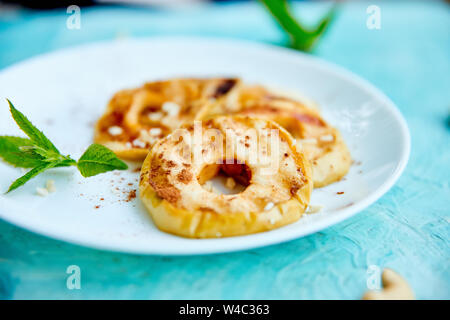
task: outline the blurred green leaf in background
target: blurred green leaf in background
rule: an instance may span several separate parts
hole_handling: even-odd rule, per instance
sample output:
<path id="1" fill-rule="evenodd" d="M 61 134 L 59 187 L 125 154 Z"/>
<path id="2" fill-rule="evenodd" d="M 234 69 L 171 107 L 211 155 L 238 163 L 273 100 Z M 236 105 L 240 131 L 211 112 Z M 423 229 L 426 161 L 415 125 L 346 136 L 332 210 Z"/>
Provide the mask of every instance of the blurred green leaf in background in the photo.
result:
<path id="1" fill-rule="evenodd" d="M 283 29 L 290 37 L 290 42 L 289 46 L 295 49 L 305 51 L 311 51 L 317 42 L 317 41 L 324 33 L 330 25 L 335 16 L 337 10 L 337 6 L 335 3 L 333 6 L 320 21 L 314 29 L 310 30 L 306 29 L 294 16 L 287 0 L 260 0 L 265 6 Z"/>

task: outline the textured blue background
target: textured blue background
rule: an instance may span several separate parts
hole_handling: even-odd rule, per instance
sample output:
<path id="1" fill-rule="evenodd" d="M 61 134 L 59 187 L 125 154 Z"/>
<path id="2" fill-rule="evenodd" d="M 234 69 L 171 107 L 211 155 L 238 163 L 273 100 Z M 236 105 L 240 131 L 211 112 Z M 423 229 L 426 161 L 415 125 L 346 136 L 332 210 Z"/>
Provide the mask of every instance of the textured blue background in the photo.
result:
<path id="1" fill-rule="evenodd" d="M 450 197 L 450 10 L 447 4 L 432 1 L 378 2 L 369 3 L 351 2 L 343 5 L 333 27 L 320 44 L 314 54 L 341 65 L 366 78 L 392 98 L 406 118 L 412 135 L 412 153 L 407 169 L 397 184 L 379 201 L 353 218 L 313 235 L 284 244 L 238 253 L 192 257 L 151 257 L 102 252 L 63 243 L 32 234 L 0 221 L 0 298 L 60 298 L 75 299 L 80 298 L 211 299 L 267 299 L 359 299 L 366 289 L 367 266 L 391 267 L 408 279 L 418 298 L 450 298 L 450 251 L 449 247 Z M 9 11 L 0 12 L 0 69 L 37 54 L 84 43 L 127 36 L 134 37 L 168 34 L 189 34 L 240 38 L 282 44 L 285 38 L 264 10 L 256 3 L 195 7 L 185 10 L 171 11 L 122 8 L 98 8 L 82 9 L 82 26 L 80 30 L 69 30 L 65 28 L 67 16 L 64 9 L 47 12 Z M 66 285 L 66 267 L 74 264 L 81 267 L 81 290 L 67 290 Z M 381 9 L 381 30 L 367 30 L 366 24 L 368 4 L 378 4 Z M 296 6 L 299 15 L 313 21 L 324 9 L 323 4 L 304 3 Z"/>

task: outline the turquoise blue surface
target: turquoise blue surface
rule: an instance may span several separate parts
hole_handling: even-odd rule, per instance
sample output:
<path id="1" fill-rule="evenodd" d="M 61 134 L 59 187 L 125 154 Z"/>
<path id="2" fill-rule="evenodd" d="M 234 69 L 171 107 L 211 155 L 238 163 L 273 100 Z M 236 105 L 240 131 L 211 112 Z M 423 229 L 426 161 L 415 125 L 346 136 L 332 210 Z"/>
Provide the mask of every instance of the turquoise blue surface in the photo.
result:
<path id="1" fill-rule="evenodd" d="M 369 265 L 394 268 L 409 281 L 417 297 L 422 299 L 441 298 L 450 299 L 450 250 L 449 245 L 450 197 L 450 7 L 443 2 L 425 1 L 384 2 L 372 1 L 368 3 L 352 2 L 343 5 L 332 28 L 313 54 L 343 66 L 369 80 L 387 94 L 398 106 L 408 122 L 412 137 L 412 151 L 410 161 L 402 177 L 389 192 L 372 206 L 350 219 L 316 234 L 280 245 L 237 253 L 190 257 L 169 257 L 137 256 L 99 251 L 67 244 L 36 235 L 0 221 L 0 299 L 24 299 L 47 298 L 63 299 L 96 298 L 119 299 L 131 298 L 148 299 L 359 299 L 366 289 Z M 256 3 L 218 6 L 203 6 L 174 11 L 116 8 L 97 8 L 81 9 L 81 30 L 67 30 L 65 9 L 47 12 L 7 11 L 0 12 L 0 69 L 38 54 L 65 47 L 123 36 L 136 37 L 169 34 L 189 34 L 239 38 L 281 44 L 286 39 L 263 9 Z M 378 3 L 381 10 L 381 30 L 366 29 L 366 6 Z M 66 286 L 66 267 L 77 264 L 81 270 L 81 290 L 69 290 Z M 296 5 L 298 14 L 312 20 L 326 8 L 321 4 L 307 4 Z"/>

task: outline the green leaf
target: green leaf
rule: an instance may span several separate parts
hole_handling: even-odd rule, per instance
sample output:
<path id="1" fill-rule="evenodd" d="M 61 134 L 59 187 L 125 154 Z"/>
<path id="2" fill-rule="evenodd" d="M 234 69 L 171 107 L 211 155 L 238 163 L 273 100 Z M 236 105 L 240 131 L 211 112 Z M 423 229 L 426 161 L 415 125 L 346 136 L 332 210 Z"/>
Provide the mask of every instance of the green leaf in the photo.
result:
<path id="1" fill-rule="evenodd" d="M 21 151 L 35 155 L 42 157 L 45 161 L 57 161 L 71 158 L 67 157 L 55 152 L 52 150 L 47 150 L 41 147 L 34 145 L 30 146 L 24 146 L 19 148 Z"/>
<path id="2" fill-rule="evenodd" d="M 31 123 L 21 112 L 17 110 L 8 99 L 11 113 L 18 126 L 27 134 L 30 139 L 8 136 L 0 136 L 0 158 L 12 165 L 27 168 L 34 168 L 12 183 L 7 192 L 10 192 L 25 184 L 29 180 L 48 169 L 56 167 L 64 167 L 76 165 L 83 176 L 88 177 L 101 173 L 117 169 L 124 170 L 128 168 L 124 162 L 117 158 L 113 152 L 104 146 L 96 144 L 91 145 L 77 162 L 70 157 L 62 155 L 48 138 Z"/>
<path id="3" fill-rule="evenodd" d="M 36 167 L 43 164 L 43 157 L 37 154 L 36 154 L 22 150 L 23 147 L 32 147 L 34 142 L 29 139 L 19 137 L 7 136 L 0 136 L 0 157 L 6 162 L 16 167 L 29 168 Z"/>
<path id="4" fill-rule="evenodd" d="M 54 166 L 56 167 L 61 167 L 76 166 L 77 164 L 78 163 L 74 160 L 70 158 L 69 158 L 62 160 L 58 160 L 57 163 L 58 161 L 57 165 Z"/>
<path id="5" fill-rule="evenodd" d="M 327 28 L 334 17 L 336 10 L 336 5 L 322 18 L 317 27 L 312 30 L 308 30 L 302 26 L 292 13 L 287 0 L 261 0 L 262 2 L 278 23 L 289 36 L 291 40 L 291 47 L 305 51 L 310 51 L 317 41 Z"/>
<path id="6" fill-rule="evenodd" d="M 109 149 L 101 145 L 97 144 L 92 144 L 85 152 L 79 160 L 77 165 L 80 172 L 84 177 L 88 177 L 92 176 L 109 171 L 116 170 L 124 170 L 129 167 L 122 161 Z"/>
<path id="7" fill-rule="evenodd" d="M 48 169 L 55 167 L 58 163 L 58 162 L 54 161 L 56 162 L 50 162 L 44 163 L 41 165 L 32 169 L 24 175 L 13 182 L 10 186 L 7 192 L 8 193 L 14 190 L 23 185 L 28 181 L 37 175 L 43 172 Z"/>
<path id="8" fill-rule="evenodd" d="M 14 107 L 10 100 L 7 99 L 8 103 L 9 103 L 10 111 L 15 121 L 20 128 L 36 145 L 45 149 L 50 150 L 59 154 L 58 150 L 48 138 L 28 120 L 25 115 L 24 115 Z"/>

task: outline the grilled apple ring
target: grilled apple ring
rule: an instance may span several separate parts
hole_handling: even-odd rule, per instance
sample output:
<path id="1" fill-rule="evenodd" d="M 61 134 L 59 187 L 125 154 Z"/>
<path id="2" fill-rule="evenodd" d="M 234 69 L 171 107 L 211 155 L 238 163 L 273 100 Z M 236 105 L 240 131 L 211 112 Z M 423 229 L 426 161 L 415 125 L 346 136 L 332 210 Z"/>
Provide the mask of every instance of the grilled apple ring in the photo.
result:
<path id="1" fill-rule="evenodd" d="M 348 172 L 352 161 L 349 151 L 339 131 L 325 122 L 317 110 L 292 99 L 277 95 L 260 86 L 242 86 L 238 98 L 233 104 L 209 106 L 209 117 L 221 114 L 240 114 L 274 121 L 286 129 L 294 138 L 298 147 L 312 163 L 314 187 L 322 187 L 339 180 Z"/>
<path id="2" fill-rule="evenodd" d="M 96 123 L 94 141 L 102 144 L 113 150 L 121 158 L 132 160 L 143 160 L 147 154 L 149 149 L 155 142 L 183 124 L 201 118 L 205 110 L 213 105 L 223 103 L 231 96 L 230 92 L 239 86 L 239 79 L 175 79 L 164 81 L 150 82 L 137 89 L 123 90 L 115 94 L 108 104 L 106 112 Z"/>
<path id="3" fill-rule="evenodd" d="M 142 166 L 140 180 L 140 196 L 158 228 L 164 231 L 184 237 L 197 238 L 211 238 L 244 235 L 274 229 L 298 220 L 307 207 L 313 186 L 309 161 L 295 148 L 293 139 L 289 133 L 274 122 L 250 117 L 237 116 L 229 117 L 224 116 L 201 122 L 197 121 L 192 125 L 181 128 L 157 142 L 152 148 Z M 219 174 L 225 175 L 242 185 L 244 190 L 234 194 L 217 194 L 206 187 L 207 181 Z"/>

